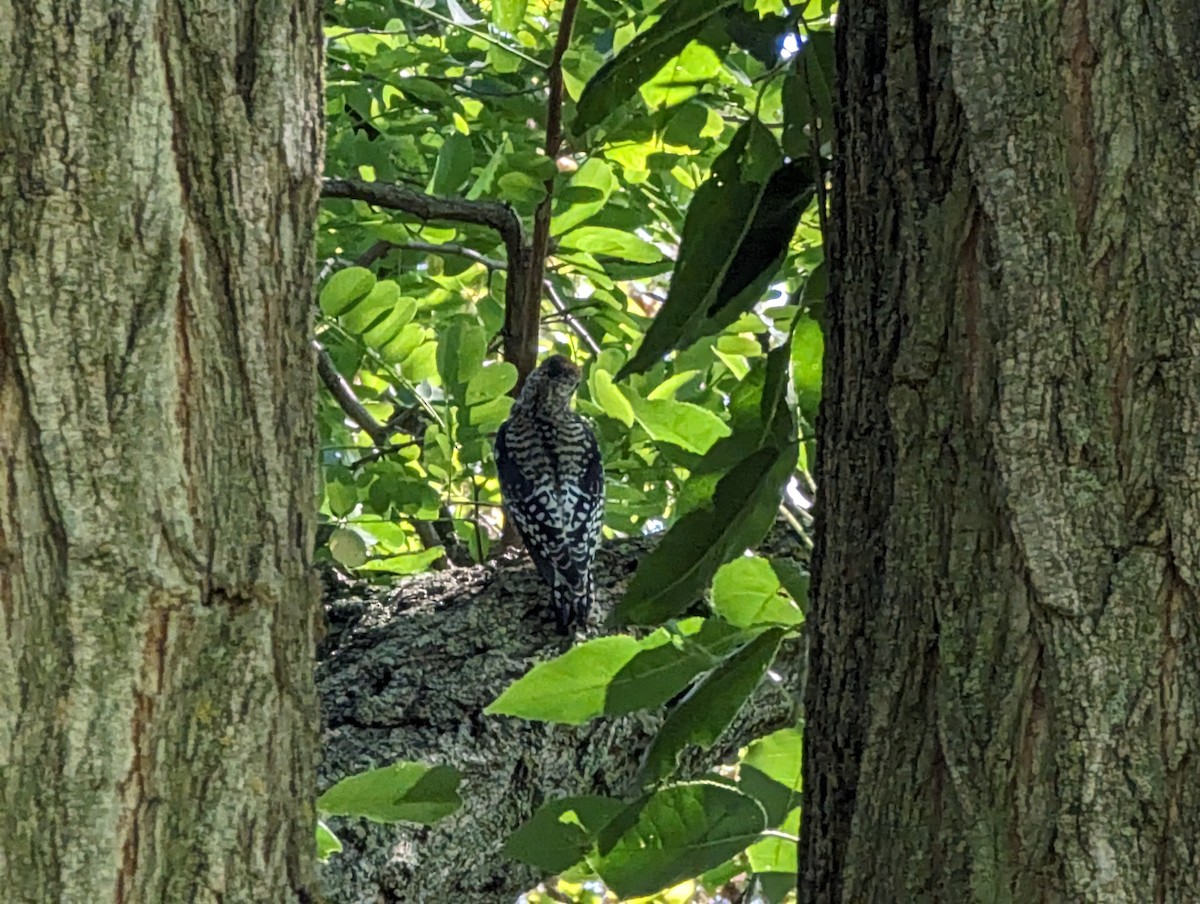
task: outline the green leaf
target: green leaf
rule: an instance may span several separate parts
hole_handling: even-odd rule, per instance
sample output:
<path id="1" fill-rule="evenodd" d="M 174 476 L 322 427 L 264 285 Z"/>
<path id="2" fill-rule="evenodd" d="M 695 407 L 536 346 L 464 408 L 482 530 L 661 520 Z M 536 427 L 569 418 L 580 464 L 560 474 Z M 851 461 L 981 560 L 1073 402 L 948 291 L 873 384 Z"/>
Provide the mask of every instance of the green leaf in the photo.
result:
<path id="1" fill-rule="evenodd" d="M 590 640 L 547 662 L 541 663 L 515 682 L 484 710 L 485 715 L 509 715 L 535 721 L 548 721 L 580 725 L 603 714 L 609 682 L 643 647 L 642 643 L 629 636 L 613 636 Z"/>
<path id="2" fill-rule="evenodd" d="M 768 561 L 762 558 L 742 556 L 720 567 L 714 579 L 712 596 L 714 611 L 733 625 L 745 628 L 759 625 L 776 624 L 792 626 L 803 623 L 803 614 L 793 602 L 781 593 L 782 587 L 778 578 Z"/>
<path id="3" fill-rule="evenodd" d="M 634 422 L 634 414 L 633 409 L 629 401 L 621 391 L 613 382 L 611 374 L 599 368 L 593 368 L 589 376 L 589 387 L 592 398 L 608 416 L 623 423 L 627 427 L 632 427 Z"/>
<path id="4" fill-rule="evenodd" d="M 763 811 L 754 800 L 723 784 L 703 781 L 674 785 L 657 791 L 632 806 L 601 833 L 601 855 L 593 860 L 592 865 L 608 887 L 620 898 L 649 895 L 719 865 L 744 849 L 757 839 L 764 826 Z"/>
<path id="5" fill-rule="evenodd" d="M 489 366 L 484 366 L 470 377 L 466 389 L 465 400 L 468 405 L 473 405 L 503 396 L 516 385 L 518 375 L 515 366 L 507 362 L 502 362 Z"/>
<path id="6" fill-rule="evenodd" d="M 331 554 L 341 564 L 349 568 L 357 568 L 363 565 L 367 559 L 367 550 L 364 540 L 355 531 L 344 528 L 337 528 L 332 533 L 327 544 Z"/>
<path id="7" fill-rule="evenodd" d="M 587 252 L 595 255 L 608 256 L 641 263 L 653 263 L 662 259 L 663 255 L 657 247 L 636 235 L 612 228 L 593 226 L 583 226 L 564 235 L 560 241 L 560 247 Z"/>
<path id="8" fill-rule="evenodd" d="M 674 0 L 667 5 L 660 19 L 630 42 L 618 55 L 603 66 L 588 83 L 577 104 L 572 129 L 577 136 L 600 122 L 636 93 L 639 87 L 658 72 L 666 62 L 679 54 L 703 29 L 712 19 L 726 9 L 740 4 L 741 0 Z"/>
<path id="9" fill-rule="evenodd" d="M 442 332 L 437 353 L 437 367 L 442 376 L 444 385 L 456 394 L 461 394 L 470 380 L 481 368 L 487 354 L 487 337 L 482 327 L 476 319 L 465 316 L 456 316 Z"/>
<path id="10" fill-rule="evenodd" d="M 635 354 L 618 375 L 618 379 L 645 371 L 672 349 L 685 346 L 700 336 L 702 325 L 720 298 L 719 292 L 734 263 L 744 239 L 750 231 L 778 153 L 772 135 L 754 118 L 740 128 L 728 147 L 713 164 L 712 175 L 697 190 L 689 206 L 683 227 L 681 246 L 667 298 Z"/>
<path id="11" fill-rule="evenodd" d="M 362 267 L 348 267 L 333 274 L 321 291 L 319 302 L 322 313 L 332 317 L 339 316 L 356 302 L 366 297 L 375 286 L 376 278 L 370 270 Z"/>
<path id="12" fill-rule="evenodd" d="M 354 335 L 363 336 L 374 327 L 382 323 L 395 309 L 400 299 L 400 290 L 398 284 L 391 280 L 381 280 L 374 285 L 367 296 L 341 315 L 340 322 L 347 331 Z"/>
<path id="13" fill-rule="evenodd" d="M 783 447 L 766 447 L 742 460 L 721 478 L 713 495 L 712 506 L 690 512 L 678 520 L 668 531 L 657 548 L 643 558 L 624 597 L 617 606 L 611 619 L 617 623 L 656 623 L 680 613 L 699 601 L 719 567 L 761 540 L 773 522 L 783 486 L 794 468 L 797 452 L 795 442 Z"/>
<path id="14" fill-rule="evenodd" d="M 785 728 L 751 742 L 739 765 L 739 787 L 762 804 L 767 813 L 768 827 L 775 827 L 782 823 L 790 812 L 800 805 L 801 793 L 803 733 L 797 728 Z"/>
<path id="15" fill-rule="evenodd" d="M 326 862 L 332 854 L 343 851 L 343 847 L 340 841 L 324 822 L 319 819 L 316 830 L 317 855 L 320 862 Z"/>
<path id="16" fill-rule="evenodd" d="M 462 803 L 456 791 L 461 778 L 457 770 L 443 765 L 432 766 L 420 763 L 403 761 L 347 777 L 324 792 L 317 800 L 317 809 L 322 814 L 365 817 L 377 822 L 391 823 L 400 821 L 431 825 L 458 808 Z"/>
<path id="17" fill-rule="evenodd" d="M 719 619 L 705 619 L 697 633 L 675 633 L 667 643 L 640 651 L 613 676 L 608 686 L 604 710 L 606 715 L 620 715 L 639 710 L 657 708 L 684 690 L 696 676 L 715 667 L 732 652 L 752 640 L 755 635 L 740 630 Z"/>
<path id="18" fill-rule="evenodd" d="M 764 838 L 747 849 L 747 856 L 761 895 L 767 904 L 781 904 L 795 888 L 797 871 L 797 842 L 773 835 Z M 798 837 L 800 829 L 801 809 L 795 808 L 778 828 L 789 836 Z"/>
<path id="19" fill-rule="evenodd" d="M 768 559 L 775 573 L 782 585 L 801 612 L 804 612 L 808 604 L 810 576 L 799 563 L 789 558 L 771 555 Z"/>
<path id="20" fill-rule="evenodd" d="M 438 154 L 428 190 L 434 195 L 447 197 L 455 195 L 468 179 L 470 175 L 474 157 L 472 142 L 468 136 L 455 132 L 449 135 L 442 144 Z"/>
<path id="21" fill-rule="evenodd" d="M 610 165 L 598 157 L 592 157 L 587 160 L 571 178 L 562 196 L 567 197 L 573 189 L 589 189 L 596 195 L 585 201 L 576 201 L 566 206 L 564 210 L 553 217 L 551 225 L 551 235 L 557 237 L 572 229 L 604 209 L 608 201 L 618 184 Z"/>
<path id="22" fill-rule="evenodd" d="M 416 312 L 417 307 L 416 300 L 409 298 L 399 298 L 392 307 L 391 311 L 367 330 L 362 333 L 362 339 L 367 346 L 379 350 L 399 336 L 400 332 L 412 319 Z"/>
<path id="23" fill-rule="evenodd" d="M 649 785 L 668 775 L 675 767 L 678 756 L 690 743 L 707 749 L 713 745 L 750 697 L 773 660 L 784 634 L 783 629 L 772 628 L 759 635 L 756 639 L 726 660 L 694 688 L 672 711 L 655 736 L 640 768 L 637 779 L 639 784 Z"/>
<path id="24" fill-rule="evenodd" d="M 702 455 L 719 439 L 730 435 L 731 431 L 728 425 L 712 412 L 695 404 L 665 399 L 648 400 L 635 396 L 630 400 L 634 416 L 654 440 L 669 442 L 687 450 Z"/>
<path id="25" fill-rule="evenodd" d="M 407 553 L 371 560 L 362 566 L 361 570 L 394 574 L 414 574 L 426 571 L 432 563 L 443 557 L 445 553 L 443 547 L 437 546 L 416 552 Z"/>
<path id="26" fill-rule="evenodd" d="M 515 31 L 523 22 L 527 6 L 527 0 L 492 0 L 492 22 L 499 30 L 511 33 Z"/>
<path id="27" fill-rule="evenodd" d="M 587 795 L 552 800 L 543 804 L 530 819 L 509 836 L 504 845 L 503 851 L 506 856 L 533 866 L 548 875 L 561 873 L 583 859 L 594 847 L 594 839 L 609 822 L 626 808 L 623 802 L 597 795 Z"/>

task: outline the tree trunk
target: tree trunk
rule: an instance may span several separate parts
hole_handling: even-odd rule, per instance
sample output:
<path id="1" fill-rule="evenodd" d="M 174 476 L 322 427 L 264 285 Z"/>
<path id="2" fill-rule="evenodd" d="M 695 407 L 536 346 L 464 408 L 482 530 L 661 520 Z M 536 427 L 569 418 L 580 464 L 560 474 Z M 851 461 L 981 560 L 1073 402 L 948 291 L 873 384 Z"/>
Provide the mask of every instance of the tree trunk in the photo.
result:
<path id="1" fill-rule="evenodd" d="M 800 898 L 804 902 L 1200 901 L 1200 157 L 1200 8 L 1191 0 L 1025 2 L 845 0 L 838 25 L 838 116 L 824 405 L 820 430 L 820 491 L 806 736 Z"/>
<path id="2" fill-rule="evenodd" d="M 0 1 L 0 581 L 0 884 L 5 902 L 308 901 L 312 882 L 315 707 L 312 667 L 315 596 L 309 570 L 315 494 L 314 376 L 309 344 L 313 238 L 322 143 L 320 18 L 315 1 L 86 3 Z"/>

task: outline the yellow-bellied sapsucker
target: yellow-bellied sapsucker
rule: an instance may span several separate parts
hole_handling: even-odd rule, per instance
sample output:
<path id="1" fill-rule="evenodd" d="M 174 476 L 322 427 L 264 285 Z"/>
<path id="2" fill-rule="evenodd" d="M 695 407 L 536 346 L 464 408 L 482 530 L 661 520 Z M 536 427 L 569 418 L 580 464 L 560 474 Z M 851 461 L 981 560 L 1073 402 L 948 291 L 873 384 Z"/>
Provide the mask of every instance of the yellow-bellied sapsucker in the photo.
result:
<path id="1" fill-rule="evenodd" d="M 589 423 L 569 407 L 580 378 L 580 369 L 562 355 L 547 358 L 527 379 L 507 421 L 499 428 L 494 445 L 498 476 L 507 514 L 514 522 L 544 582 L 551 588 L 552 603 L 560 633 L 567 633 L 572 623 L 582 626 L 592 605 L 594 590 L 593 563 L 600 537 L 604 505 L 604 476 L 597 442 Z"/>

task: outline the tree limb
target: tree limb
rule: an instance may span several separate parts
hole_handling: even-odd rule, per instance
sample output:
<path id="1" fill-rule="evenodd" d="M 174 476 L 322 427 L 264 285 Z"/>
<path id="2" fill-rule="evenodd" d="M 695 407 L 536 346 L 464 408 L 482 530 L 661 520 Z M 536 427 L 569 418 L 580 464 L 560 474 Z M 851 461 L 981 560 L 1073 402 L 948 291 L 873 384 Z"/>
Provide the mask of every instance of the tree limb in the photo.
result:
<path id="1" fill-rule="evenodd" d="M 484 707 L 532 665 L 566 650 L 548 618 L 547 593 L 527 559 L 414 577 L 388 590 L 350 583 L 329 587 L 326 598 L 330 632 L 318 653 L 317 681 L 325 720 L 319 786 L 322 790 L 348 774 L 403 759 L 452 765 L 463 774 L 462 809 L 430 829 L 343 819 L 329 820 L 346 848 L 320 869 L 330 904 L 364 901 L 415 904 L 509 904 L 544 877 L 502 855 L 503 840 L 547 799 L 570 794 L 593 793 L 628 798 L 636 793 L 632 783 L 644 751 L 663 719 L 658 711 L 598 720 L 581 726 L 550 725 L 481 714 Z M 737 749 L 755 737 L 796 722 L 804 668 L 800 642 L 780 655 L 774 668 L 781 681 L 764 683 L 711 752 L 688 751 L 681 773 L 691 778 L 735 757 Z M 635 538 L 605 544 L 599 555 L 598 619 L 607 615 L 654 538 Z M 805 561 L 806 553 L 785 529 L 775 529 L 762 551 Z"/>

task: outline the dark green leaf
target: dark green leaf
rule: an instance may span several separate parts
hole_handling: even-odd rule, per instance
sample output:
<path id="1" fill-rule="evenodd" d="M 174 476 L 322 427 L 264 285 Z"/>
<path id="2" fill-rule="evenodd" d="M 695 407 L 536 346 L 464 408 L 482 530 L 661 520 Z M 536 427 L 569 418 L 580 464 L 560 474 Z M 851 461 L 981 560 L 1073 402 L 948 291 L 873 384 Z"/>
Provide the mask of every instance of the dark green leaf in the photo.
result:
<path id="1" fill-rule="evenodd" d="M 670 642 L 639 652 L 614 675 L 608 687 L 604 710 L 606 715 L 619 715 L 643 709 L 652 709 L 662 705 L 684 690 L 696 676 L 715 667 L 729 654 L 752 639 L 754 635 L 740 630 L 719 619 L 706 619 L 697 633 L 673 635 Z"/>
<path id="2" fill-rule="evenodd" d="M 699 337 L 710 310 L 721 307 L 720 290 L 730 271 L 744 238 L 751 229 L 771 171 L 779 156 L 770 133 L 754 118 L 741 127 L 727 149 L 714 161 L 711 177 L 698 188 L 688 208 L 683 229 L 681 247 L 667 298 L 632 360 L 618 373 L 618 378 L 647 370 L 673 348 L 684 347 Z"/>
<path id="3" fill-rule="evenodd" d="M 784 633 L 782 629 L 774 628 L 764 632 L 748 645 L 730 657 L 698 684 L 672 711 L 655 736 L 639 771 L 637 781 L 644 786 L 654 783 L 669 774 L 675 767 L 678 756 L 691 743 L 707 749 L 714 744 L 754 691 L 773 660 Z"/>
<path id="4" fill-rule="evenodd" d="M 404 821 L 430 825 L 457 809 L 462 804 L 457 792 L 460 776 L 456 769 L 446 766 L 434 766 L 413 762 L 397 762 L 388 766 L 370 770 L 343 779 L 319 796 L 317 803 L 318 812 L 329 815 L 358 816 L 385 823 Z"/>
<path id="5" fill-rule="evenodd" d="M 470 176 L 474 157 L 472 144 L 469 137 L 455 131 L 447 137 L 439 150 L 429 188 L 432 194 L 445 197 L 455 195 Z"/>
<path id="6" fill-rule="evenodd" d="M 614 612 L 613 620 L 619 623 L 655 623 L 679 614 L 699 601 L 719 567 L 760 541 L 773 522 L 783 486 L 795 465 L 797 449 L 793 442 L 784 447 L 766 447 L 742 460 L 721 478 L 713 495 L 712 507 L 693 511 L 681 518 L 667 533 L 657 548 L 643 558 L 625 595 Z"/>
<path id="7" fill-rule="evenodd" d="M 607 886 L 621 898 L 648 895 L 719 865 L 755 842 L 764 826 L 764 816 L 760 806 L 752 799 L 723 784 L 699 781 L 662 788 L 632 806 L 601 833 L 601 854 L 591 863 Z"/>
<path id="8" fill-rule="evenodd" d="M 506 840 L 503 850 L 506 856 L 533 866 L 549 875 L 560 873 L 577 863 L 592 850 L 595 838 L 610 821 L 625 809 L 625 804 L 620 801 L 596 795 L 589 795 L 552 800 L 544 804 Z"/>

